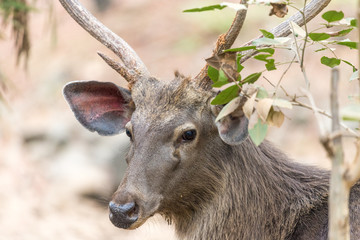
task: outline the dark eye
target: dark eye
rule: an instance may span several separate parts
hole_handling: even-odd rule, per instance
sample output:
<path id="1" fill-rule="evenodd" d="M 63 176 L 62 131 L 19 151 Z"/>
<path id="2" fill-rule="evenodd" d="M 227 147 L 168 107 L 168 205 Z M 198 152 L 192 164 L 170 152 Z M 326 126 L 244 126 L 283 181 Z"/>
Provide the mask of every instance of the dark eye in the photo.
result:
<path id="1" fill-rule="evenodd" d="M 185 141 L 191 141 L 195 139 L 196 137 L 196 130 L 188 130 L 184 132 L 182 136 L 182 139 Z"/>
<path id="2" fill-rule="evenodd" d="M 131 139 L 132 139 L 132 135 L 129 129 L 126 129 L 126 135 Z"/>

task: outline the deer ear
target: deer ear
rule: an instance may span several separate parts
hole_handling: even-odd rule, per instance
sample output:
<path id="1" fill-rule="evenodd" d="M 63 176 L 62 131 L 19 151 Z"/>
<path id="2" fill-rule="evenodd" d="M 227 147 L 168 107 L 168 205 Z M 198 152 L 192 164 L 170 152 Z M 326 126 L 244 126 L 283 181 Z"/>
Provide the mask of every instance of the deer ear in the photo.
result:
<path id="1" fill-rule="evenodd" d="M 244 114 L 242 110 L 242 104 L 237 109 L 230 114 L 217 121 L 216 124 L 220 136 L 222 140 L 226 143 L 230 145 L 238 145 L 246 139 L 248 135 L 248 126 L 249 122 L 247 118 Z M 221 109 L 217 106 L 212 105 L 211 108 L 214 115 L 217 116 Z"/>
<path id="2" fill-rule="evenodd" d="M 63 92 L 66 99 L 77 119 L 84 127 L 91 131 L 95 131 L 102 135 L 114 135 L 119 133 L 124 130 L 124 126 L 130 119 L 128 108 L 128 104 L 131 100 L 131 95 L 129 90 L 120 87 L 110 82 L 84 81 L 78 81 L 69 83 L 65 86 Z"/>

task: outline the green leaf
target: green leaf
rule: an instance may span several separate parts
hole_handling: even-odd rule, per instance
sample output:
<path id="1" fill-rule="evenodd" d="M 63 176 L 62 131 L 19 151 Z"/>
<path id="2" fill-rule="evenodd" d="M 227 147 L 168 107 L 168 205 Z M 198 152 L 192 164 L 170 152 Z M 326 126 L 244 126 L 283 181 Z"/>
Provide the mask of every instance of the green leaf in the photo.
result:
<path id="1" fill-rule="evenodd" d="M 323 51 L 328 49 L 326 48 L 323 48 L 315 50 L 315 52 L 318 52 Z"/>
<path id="2" fill-rule="evenodd" d="M 222 52 L 238 52 L 251 50 L 256 49 L 256 46 L 244 46 L 246 47 L 234 48 L 225 50 Z"/>
<path id="3" fill-rule="evenodd" d="M 259 73 L 255 73 L 251 74 L 244 79 L 243 78 L 242 84 L 249 83 L 251 84 L 257 81 L 261 75 L 262 74 L 260 71 Z"/>
<path id="4" fill-rule="evenodd" d="M 351 19 L 350 25 L 354 27 L 357 27 L 358 26 L 357 21 L 357 19 L 353 19 L 352 21 Z"/>
<path id="5" fill-rule="evenodd" d="M 242 57 L 241 53 L 240 55 L 239 53 L 236 57 L 237 68 L 237 72 L 241 73 L 240 72 L 244 69 L 244 67 L 240 62 L 240 61 Z M 240 76 L 241 78 L 241 75 Z"/>
<path id="6" fill-rule="evenodd" d="M 347 64 L 353 68 L 353 72 L 355 72 L 357 69 L 353 64 L 345 60 L 341 59 L 341 61 Z"/>
<path id="7" fill-rule="evenodd" d="M 325 40 L 331 37 L 329 34 L 325 33 L 309 33 L 309 36 L 311 40 L 316 41 L 320 41 Z"/>
<path id="8" fill-rule="evenodd" d="M 267 58 L 272 56 L 273 55 L 265 54 L 260 54 L 253 57 L 253 58 L 258 60 L 267 62 L 269 60 Z"/>
<path id="9" fill-rule="evenodd" d="M 355 18 L 351 17 L 347 17 L 349 18 L 344 18 L 341 20 L 339 22 L 340 25 L 352 26 L 351 23 Z M 355 27 L 354 25 L 353 27 Z"/>
<path id="10" fill-rule="evenodd" d="M 351 49 L 356 49 L 358 48 L 358 44 L 357 42 L 347 41 L 343 41 L 339 42 L 336 44 L 346 46 L 350 48 Z"/>
<path id="11" fill-rule="evenodd" d="M 347 106 L 342 109 L 341 110 L 341 115 L 343 120 L 354 121 L 360 121 L 360 105 L 358 104 L 354 104 Z"/>
<path id="12" fill-rule="evenodd" d="M 256 97 L 260 99 L 267 98 L 268 96 L 268 94 L 265 88 L 261 87 L 259 87 L 258 90 Z"/>
<path id="13" fill-rule="evenodd" d="M 346 35 L 352 31 L 354 29 L 352 28 L 347 28 L 349 29 L 345 29 L 340 31 L 336 34 L 336 37 L 341 37 Z"/>
<path id="14" fill-rule="evenodd" d="M 274 59 L 268 59 L 268 61 L 265 65 L 266 69 L 269 71 L 276 70 L 275 61 Z"/>
<path id="15" fill-rule="evenodd" d="M 260 29 L 260 30 L 264 37 L 271 39 L 274 39 L 275 37 L 273 34 L 263 29 Z"/>
<path id="16" fill-rule="evenodd" d="M 321 63 L 332 68 L 339 65 L 341 61 L 339 60 L 341 59 L 334 58 L 330 58 L 323 56 L 321 59 Z"/>
<path id="17" fill-rule="evenodd" d="M 257 49 L 258 52 L 264 52 L 268 53 L 272 55 L 275 53 L 275 49 L 273 48 L 264 48 L 262 49 Z"/>
<path id="18" fill-rule="evenodd" d="M 209 65 L 208 70 L 207 72 L 209 77 L 214 83 L 218 81 L 219 75 L 219 71 L 216 69 L 210 66 Z"/>
<path id="19" fill-rule="evenodd" d="M 182 12 L 199 12 L 208 11 L 217 10 L 215 9 L 221 10 L 227 7 L 227 6 L 219 4 L 215 5 L 212 5 L 199 8 L 194 8 L 185 10 Z"/>
<path id="20" fill-rule="evenodd" d="M 219 76 L 218 74 L 218 79 L 212 86 L 212 87 L 217 88 L 221 87 L 229 83 L 228 80 L 227 76 L 225 74 L 221 68 L 218 72 Z"/>
<path id="21" fill-rule="evenodd" d="M 344 18 L 344 13 L 341 11 L 338 12 L 333 10 L 331 11 L 325 12 L 322 16 L 323 19 L 330 23 L 331 22 L 339 21 Z"/>
<path id="22" fill-rule="evenodd" d="M 211 104 L 214 105 L 221 105 L 225 104 L 229 102 L 233 99 L 238 96 L 239 91 L 239 87 L 236 85 L 234 85 L 227 88 L 221 92 L 212 100 Z"/>
<path id="23" fill-rule="evenodd" d="M 249 134 L 252 140 L 257 146 L 265 139 L 268 127 L 268 125 L 267 124 L 263 124 L 259 118 L 258 121 L 254 126 L 253 128 L 249 130 Z"/>

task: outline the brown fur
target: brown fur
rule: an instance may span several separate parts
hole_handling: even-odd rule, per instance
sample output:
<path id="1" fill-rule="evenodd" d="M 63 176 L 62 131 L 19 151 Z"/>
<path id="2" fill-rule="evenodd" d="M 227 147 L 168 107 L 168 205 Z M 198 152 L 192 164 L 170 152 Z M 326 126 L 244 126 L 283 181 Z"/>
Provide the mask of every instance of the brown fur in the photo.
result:
<path id="1" fill-rule="evenodd" d="M 142 136 L 135 131 L 134 136 L 143 139 L 157 139 L 157 135 L 172 131 L 172 125 L 179 124 L 183 121 L 195 121 L 202 139 L 194 146 L 192 155 L 177 152 L 183 162 L 190 161 L 188 165 L 180 163 L 174 174 L 181 181 L 173 181 L 174 175 L 164 178 L 160 184 L 167 185 L 162 191 L 163 197 L 157 211 L 175 225 L 178 236 L 182 239 L 327 239 L 327 206 L 329 175 L 327 171 L 294 163 L 266 141 L 257 148 L 249 138 L 237 146 L 231 146 L 224 143 L 220 138 L 214 123 L 214 118 L 209 110 L 208 101 L 213 94 L 200 88 L 187 79 L 177 79 L 168 84 L 156 81 L 157 80 L 139 83 L 133 87 L 132 96 L 135 103 L 136 109 L 132 119 L 133 124 L 142 126 L 141 131 L 148 134 Z M 356 227 L 352 227 L 352 239 L 360 239 L 360 232 Z M 358 222 L 359 203 L 358 202 L 351 215 Z M 150 152 L 141 151 L 146 162 L 153 157 Z M 159 163 L 159 171 L 151 173 L 151 179 L 156 179 L 159 174 L 163 174 Z M 162 145 L 158 145 L 155 140 L 151 147 L 161 152 Z M 353 191 L 353 195 L 360 196 L 358 186 Z M 157 158 L 160 163 L 166 158 L 165 154 Z M 130 162 L 129 172 L 134 170 Z M 136 142 L 135 147 L 130 152 L 137 151 Z M 134 157 L 131 152 L 129 158 Z"/>
<path id="2" fill-rule="evenodd" d="M 265 141 L 257 148 L 248 136 L 237 145 L 228 144 L 224 139 L 229 140 L 228 136 L 215 120 L 216 114 L 210 106 L 210 99 L 216 94 L 208 89 L 209 83 L 193 81 L 176 73 L 176 78 L 170 82 L 161 82 L 153 78 L 137 82 L 132 86 L 131 93 L 124 89 L 118 88 L 112 83 L 88 82 L 77 82 L 69 84 L 64 88 L 64 93 L 75 114 L 84 126 L 103 135 L 116 133 L 113 127 L 122 131 L 127 120 L 126 128 L 132 142 L 127 157 L 128 167 L 123 180 L 113 197 L 111 204 L 111 220 L 116 226 L 131 229 L 137 228 L 155 213 L 159 213 L 175 225 L 176 231 L 180 239 L 198 240 L 217 239 L 249 239 L 264 240 L 327 239 L 328 225 L 328 213 L 327 205 L 329 182 L 329 172 L 314 167 L 301 165 L 292 161 L 269 143 Z M 358 184 L 353 187 L 350 197 L 350 210 L 351 240 L 360 239 L 360 188 Z M 247 126 L 242 113 L 235 116 L 228 116 L 227 124 L 237 128 L 235 132 L 246 137 Z M 183 134 L 189 130 L 196 130 L 196 138 L 190 141 L 184 141 Z M 98 99 L 106 105 L 92 104 L 91 111 L 87 111 L 90 98 L 92 103 Z M 124 206 L 137 206 L 130 211 L 123 213 Z M 115 101 L 110 104 L 115 108 L 105 108 L 109 103 L 105 100 Z M 95 87 L 100 90 L 87 92 Z"/>

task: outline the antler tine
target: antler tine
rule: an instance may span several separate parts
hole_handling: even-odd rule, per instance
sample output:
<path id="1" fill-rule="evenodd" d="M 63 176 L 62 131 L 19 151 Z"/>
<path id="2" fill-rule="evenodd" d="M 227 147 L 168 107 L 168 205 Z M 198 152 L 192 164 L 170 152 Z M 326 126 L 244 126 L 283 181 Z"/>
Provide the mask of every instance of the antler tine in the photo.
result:
<path id="1" fill-rule="evenodd" d="M 145 65 L 133 49 L 120 37 L 114 33 L 100 22 L 88 11 L 76 0 L 59 0 L 65 9 L 76 22 L 96 39 L 113 52 L 121 59 L 123 63 L 118 63 L 102 54 L 99 55 L 114 69 L 124 77 L 127 81 L 131 83 L 136 81 L 136 79 L 151 76 L 147 69 Z"/>
<path id="2" fill-rule="evenodd" d="M 331 1 L 332 0 L 313 0 L 305 6 L 304 12 L 304 16 L 300 11 L 297 12 L 288 19 L 272 29 L 272 30 L 269 31 L 274 34 L 275 37 L 285 37 L 291 34 L 291 32 L 290 21 L 295 22 L 297 25 L 302 26 L 311 20 L 321 12 Z M 251 56 L 255 54 L 256 51 L 249 51 L 241 60 L 241 62 L 243 62 L 250 58 Z M 249 46 L 255 39 L 252 40 L 244 44 L 243 46 Z M 262 35 L 256 38 L 257 39 L 263 37 Z"/>
<path id="3" fill-rule="evenodd" d="M 246 17 L 247 9 L 240 9 L 242 10 L 238 10 L 232 23 L 232 24 L 229 29 L 226 33 L 219 36 L 216 43 L 212 56 L 220 54 L 224 50 L 230 48 L 233 44 L 238 36 L 242 27 Z M 206 79 L 208 65 L 206 64 L 195 78 L 195 80 L 197 80 L 201 82 L 204 82 L 205 77 Z M 240 3 L 246 5 L 247 0 L 241 0 Z"/>

